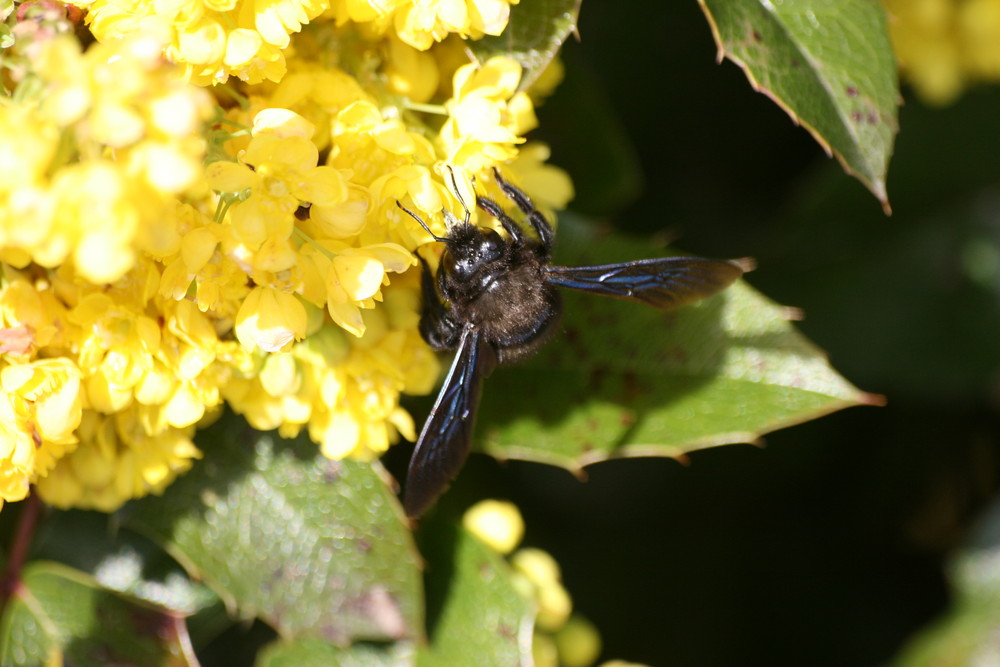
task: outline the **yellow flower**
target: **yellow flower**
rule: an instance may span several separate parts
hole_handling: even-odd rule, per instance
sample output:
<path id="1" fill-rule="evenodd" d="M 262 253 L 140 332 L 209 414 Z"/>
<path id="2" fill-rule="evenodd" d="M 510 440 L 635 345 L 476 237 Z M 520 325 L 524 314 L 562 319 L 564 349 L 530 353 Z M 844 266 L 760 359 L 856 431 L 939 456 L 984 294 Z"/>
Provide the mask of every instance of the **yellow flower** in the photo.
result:
<path id="1" fill-rule="evenodd" d="M 304 338 L 306 332 L 307 316 L 305 307 L 297 297 L 268 287 L 255 287 L 244 300 L 236 317 L 235 332 L 238 339 L 249 350 L 260 349 L 266 352 L 276 352 L 288 350 L 293 342 Z"/>
<path id="2" fill-rule="evenodd" d="M 96 45 L 81 54 L 79 45 L 66 35 L 46 42 L 39 51 L 37 99 L 0 108 L 0 174 L 7 173 L 0 184 L 0 258 L 21 268 L 32 262 L 53 269 L 72 258 L 78 275 L 95 284 L 115 282 L 133 266 L 151 229 L 172 197 L 198 185 L 205 142 L 200 133 L 210 111 L 210 101 L 205 91 L 177 82 L 159 58 L 159 46 L 142 36 L 108 45 Z M 61 151 L 55 150 L 62 135 Z"/>
<path id="3" fill-rule="evenodd" d="M 900 62 L 902 73 L 913 85 L 919 95 L 930 103 L 942 105 L 954 101 L 966 87 L 980 81 L 994 82 L 1000 79 L 1000 3 L 995 0 L 884 0 L 890 16 L 889 26 L 895 52 Z"/>
<path id="4" fill-rule="evenodd" d="M 522 72 L 521 65 L 508 57 L 496 56 L 482 65 L 470 64 L 458 69 L 453 78 L 453 97 L 446 105 L 449 115 L 439 135 L 448 163 L 466 168 L 473 173 L 515 157 L 517 153 L 516 145 L 525 142 L 520 136 L 537 125 L 530 99 L 526 93 L 517 91 Z"/>
<path id="5" fill-rule="evenodd" d="M 509 554 L 520 542 L 524 533 L 524 522 L 516 506 L 509 502 L 493 500 L 484 500 L 469 508 L 463 516 L 463 525 L 467 530 L 500 554 Z"/>
<path id="6" fill-rule="evenodd" d="M 423 103 L 431 99 L 439 86 L 439 74 L 436 62 L 432 56 L 405 43 L 398 38 L 390 37 L 388 45 L 387 63 L 385 70 L 388 88 L 395 93 L 406 97 L 410 102 Z"/>
<path id="7" fill-rule="evenodd" d="M 51 291 L 38 289 L 25 279 L 12 279 L 0 291 L 0 354 L 10 355 L 10 358 L 21 356 L 28 358 L 39 349 L 58 342 L 60 334 L 64 334 L 69 325 L 65 322 L 66 308 L 54 296 Z"/>
<path id="8" fill-rule="evenodd" d="M 149 433 L 143 424 L 151 420 L 142 414 L 149 409 L 141 408 L 107 416 L 88 411 L 80 428 L 81 439 L 85 444 L 59 462 L 53 470 L 37 482 L 38 491 L 47 503 L 60 508 L 83 508 L 112 512 L 128 500 L 152 493 L 161 493 L 176 476 L 186 471 L 201 454 L 191 440 L 193 427 L 182 429 L 169 428 L 159 433 Z"/>
<path id="9" fill-rule="evenodd" d="M 530 589 L 539 609 L 536 621 L 538 628 L 548 631 L 553 631 L 563 626 L 569 617 L 572 609 L 572 603 L 568 593 L 561 583 L 561 574 L 558 565 L 552 556 L 542 550 L 533 548 L 525 548 L 516 552 L 511 558 L 511 564 L 515 571 L 528 582 Z"/>
<path id="10" fill-rule="evenodd" d="M 114 299 L 108 293 L 94 292 L 84 296 L 70 312 L 67 319 L 79 328 L 81 335 L 79 342 L 79 365 L 84 374 L 89 402 L 92 407 L 106 413 L 112 413 L 123 409 L 131 403 L 135 386 L 155 367 L 154 357 L 159 352 L 161 331 L 156 321 L 140 313 L 135 307 Z"/>
<path id="11" fill-rule="evenodd" d="M 323 454 L 334 459 L 350 456 L 368 459 L 381 454 L 400 434 L 411 440 L 416 436 L 412 419 L 398 404 L 400 392 L 428 392 L 439 374 L 439 361 L 417 334 L 414 321 L 393 315 L 395 308 L 364 311 L 365 334 L 361 338 L 347 337 L 339 327 L 325 326 L 300 343 L 295 343 L 287 354 L 267 355 L 255 377 L 232 379 L 223 389 L 227 401 L 257 429 L 278 429 L 282 436 L 293 437 L 307 424 L 310 437 L 320 444 Z M 417 285 L 404 279 L 402 287 L 389 290 L 386 302 L 397 307 L 401 301 L 413 303 Z"/>
<path id="12" fill-rule="evenodd" d="M 349 20 L 361 23 L 370 23 L 375 34 L 384 34 L 391 26 L 402 41 L 424 51 L 451 34 L 477 39 L 485 34 L 499 35 L 507 25 L 510 4 L 518 4 L 516 0 L 334 0 L 331 4 L 331 13 L 339 24 Z"/>
<path id="13" fill-rule="evenodd" d="M 30 461 L 20 449 L 26 441 L 31 443 L 30 477 L 46 473 L 59 459 L 76 446 L 77 440 L 74 432 L 81 420 L 83 401 L 80 370 L 69 360 L 56 358 L 40 360 L 24 364 L 5 365 L 0 372 L 0 388 L 6 397 L 5 404 L 0 410 L 4 415 L 7 428 L 15 427 L 21 434 L 12 434 L 11 449 L 7 454 L 16 468 Z"/>
<path id="14" fill-rule="evenodd" d="M 555 641 L 559 657 L 559 663 L 565 667 L 589 667 L 594 664 L 601 651 L 601 638 L 595 626 L 584 618 L 578 615 L 573 615 L 563 627 L 559 629 L 555 636 Z"/>
<path id="15" fill-rule="evenodd" d="M 34 476 L 34 466 L 36 445 L 35 434 L 31 426 L 26 404 L 13 396 L 3 393 L 0 397 L 0 508 L 3 501 L 11 502 L 24 499 L 28 493 L 30 482 Z"/>
<path id="16" fill-rule="evenodd" d="M 360 248 L 342 248 L 338 250 L 329 265 L 326 276 L 327 298 L 327 307 L 333 321 L 357 337 L 365 334 L 365 323 L 361 316 L 360 308 L 374 308 L 375 301 L 382 301 L 381 290 L 382 284 L 388 284 L 387 272 L 399 273 L 417 263 L 412 254 L 396 244 L 387 243 L 367 246 Z"/>
<path id="17" fill-rule="evenodd" d="M 331 155 L 330 164 L 345 169 L 354 169 L 353 181 L 361 185 L 369 185 L 379 177 L 396 169 L 414 163 L 428 163 L 434 160 L 434 150 L 426 139 L 416 132 L 410 131 L 397 119 L 384 119 L 380 110 L 372 103 L 360 101 L 350 105 L 338 113 L 333 129 L 333 140 L 337 150 Z"/>
<path id="18" fill-rule="evenodd" d="M 279 81 L 286 69 L 283 51 L 289 44 L 289 36 L 328 8 L 328 0 L 279 0 L 275 2 L 261 3 L 248 0 L 227 0 L 223 2 L 204 0 L 177 0 L 173 2 L 149 2 L 142 0 L 75 0 L 74 4 L 87 10 L 87 24 L 98 40 L 104 42 L 131 35 L 138 30 L 154 30 L 166 43 L 165 54 L 174 62 L 183 66 L 185 77 L 197 84 L 224 83 L 231 74 L 252 85 L 265 80 Z"/>
<path id="19" fill-rule="evenodd" d="M 154 255 L 163 262 L 164 268 L 160 281 L 159 294 L 164 298 L 179 301 L 191 295 L 201 312 L 209 311 L 221 318 L 232 318 L 248 292 L 247 276 L 238 263 L 221 249 L 223 242 L 227 237 L 225 227 L 214 222 L 192 206 L 176 204 L 163 216 Z M 193 294 L 188 295 L 193 283 Z"/>

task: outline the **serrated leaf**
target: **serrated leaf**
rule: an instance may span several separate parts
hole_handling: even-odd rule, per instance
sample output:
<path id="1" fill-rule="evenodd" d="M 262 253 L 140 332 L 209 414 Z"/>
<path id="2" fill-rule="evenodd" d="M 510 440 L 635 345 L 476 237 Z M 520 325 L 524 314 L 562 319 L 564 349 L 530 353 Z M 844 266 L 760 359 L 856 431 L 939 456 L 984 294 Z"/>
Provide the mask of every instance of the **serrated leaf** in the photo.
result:
<path id="1" fill-rule="evenodd" d="M 469 43 L 470 50 L 483 62 L 496 55 L 510 56 L 524 68 L 520 86 L 522 90 L 528 88 L 558 53 L 559 49 L 568 36 L 576 31 L 577 21 L 581 0 L 531 0 L 511 6 L 508 26 L 500 36 L 487 36 Z"/>
<path id="2" fill-rule="evenodd" d="M 535 611 L 533 604 L 523 597 L 514 586 L 510 569 L 501 557 L 467 532 L 453 525 L 437 524 L 425 535 L 425 550 L 428 562 L 427 586 L 429 605 L 436 612 L 429 616 L 430 645 L 418 651 L 417 662 L 418 667 L 452 667 L 456 665 L 501 665 L 518 666 L 531 664 L 531 645 Z"/>
<path id="3" fill-rule="evenodd" d="M 847 171 L 867 186 L 888 211 L 885 179 L 898 125 L 897 111 L 899 95 L 895 62 L 889 41 L 884 10 L 877 0 L 699 0 L 712 28 L 720 59 L 727 57 L 744 70 L 753 88 L 767 95 L 807 129 L 828 153 L 832 152 Z"/>
<path id="4" fill-rule="evenodd" d="M 63 565 L 46 562 L 34 562 L 26 566 L 5 610 L 0 629 L 0 664 L 11 667 L 51 664 L 70 664 L 80 667 L 99 667 L 110 664 L 179 666 L 190 664 L 184 657 L 185 629 L 182 621 L 154 608 L 139 606 L 100 587 L 87 576 Z"/>
<path id="5" fill-rule="evenodd" d="M 536 357 L 518 366 L 498 370 L 486 383 L 480 421 L 480 447 L 495 457 L 535 460 L 574 469 L 608 458 L 627 456 L 676 456 L 699 448 L 739 442 L 752 442 L 764 433 L 850 406 L 873 402 L 873 398 L 854 388 L 830 367 L 824 354 L 797 332 L 788 320 L 789 310 L 771 302 L 740 281 L 721 294 L 694 305 L 667 312 L 593 295 L 564 293 L 563 331 Z M 652 256 L 649 246 L 614 235 L 603 236 L 565 216 L 560 221 L 557 262 L 572 265 L 598 264 Z"/>
<path id="6" fill-rule="evenodd" d="M 406 667 L 413 664 L 415 651 L 412 644 L 405 642 L 396 642 L 388 645 L 376 644 L 356 644 L 346 648 L 340 648 L 318 640 L 303 640 L 275 642 L 262 649 L 255 664 L 259 667 L 300 667 L 304 665 L 334 665 L 338 667 Z"/>
<path id="7" fill-rule="evenodd" d="M 207 458 L 171 486 L 164 496 L 131 503 L 123 512 L 124 524 L 146 534 L 176 557 L 194 577 L 202 578 L 242 618 L 260 617 L 286 639 L 313 637 L 344 646 L 360 640 L 392 640 L 422 636 L 422 596 L 418 556 L 396 498 L 380 476 L 378 463 L 334 462 L 319 456 L 315 445 L 302 438 L 291 441 L 252 431 L 235 418 L 198 435 Z"/>

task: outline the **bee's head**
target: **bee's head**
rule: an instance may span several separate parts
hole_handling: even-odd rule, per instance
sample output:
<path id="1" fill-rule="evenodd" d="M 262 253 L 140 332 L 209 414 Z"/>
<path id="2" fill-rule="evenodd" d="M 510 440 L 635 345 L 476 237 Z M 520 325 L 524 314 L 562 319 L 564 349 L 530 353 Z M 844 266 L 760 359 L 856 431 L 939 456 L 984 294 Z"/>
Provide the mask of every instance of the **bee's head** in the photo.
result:
<path id="1" fill-rule="evenodd" d="M 442 258 L 442 266 L 446 272 L 459 279 L 467 279 L 504 257 L 505 240 L 493 229 L 481 229 L 467 223 L 451 229 L 446 240 L 447 248 Z"/>

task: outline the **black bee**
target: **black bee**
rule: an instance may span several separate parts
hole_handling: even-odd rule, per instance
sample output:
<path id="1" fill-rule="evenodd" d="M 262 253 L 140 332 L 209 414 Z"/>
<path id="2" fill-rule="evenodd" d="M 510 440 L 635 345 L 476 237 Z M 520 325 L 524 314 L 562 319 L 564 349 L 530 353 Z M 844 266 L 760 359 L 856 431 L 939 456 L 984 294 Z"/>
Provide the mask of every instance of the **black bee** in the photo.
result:
<path id="1" fill-rule="evenodd" d="M 435 277 L 423 259 L 421 334 L 431 347 L 438 351 L 457 349 L 452 366 L 419 437 L 409 465 L 404 498 L 405 511 L 410 518 L 422 515 L 448 487 L 468 456 L 482 381 L 497 365 L 517 361 L 534 353 L 556 330 L 561 309 L 558 286 L 647 304 L 660 309 L 671 309 L 703 299 L 727 287 L 745 272 L 738 263 L 690 257 L 669 257 L 587 267 L 549 266 L 554 238 L 553 229 L 526 194 L 508 182 L 495 169 L 495 180 L 501 191 L 522 211 L 535 236 L 530 236 L 495 201 L 477 195 L 476 206 L 498 220 L 507 236 L 472 225 L 467 206 L 463 222 L 446 213 L 449 229 L 447 237 L 437 237 L 420 217 L 397 202 L 398 206 L 416 220 L 435 240 L 447 244 Z"/>

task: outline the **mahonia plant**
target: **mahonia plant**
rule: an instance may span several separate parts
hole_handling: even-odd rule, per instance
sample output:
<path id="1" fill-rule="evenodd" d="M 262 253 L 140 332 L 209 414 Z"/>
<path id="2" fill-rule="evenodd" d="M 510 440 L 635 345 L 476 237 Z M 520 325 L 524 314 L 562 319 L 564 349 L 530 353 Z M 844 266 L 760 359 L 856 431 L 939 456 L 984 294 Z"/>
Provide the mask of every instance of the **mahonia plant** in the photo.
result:
<path id="1" fill-rule="evenodd" d="M 524 135 L 536 125 L 532 99 L 522 87 L 522 65 L 506 56 L 470 60 L 461 41 L 504 31 L 512 0 L 360 2 L 356 0 L 160 3 L 83 0 L 69 5 L 29 1 L 5 12 L 4 99 L 0 117 L 0 505 L 33 496 L 54 507 L 114 511 L 130 500 L 161 493 L 203 455 L 195 437 L 228 407 L 255 428 L 291 438 L 304 431 L 330 459 L 374 460 L 400 437 L 415 440 L 414 419 L 400 404 L 401 393 L 428 394 L 438 381 L 441 364 L 418 333 L 420 299 L 416 251 L 433 240 L 397 207 L 402 202 L 444 235 L 444 213 L 462 206 L 448 179 L 471 197 L 473 180 L 487 184 L 501 165 L 546 206 L 561 207 L 573 196 L 565 173 L 545 164 L 547 147 L 525 144 Z M 80 43 L 81 21 L 97 41 Z"/>
<path id="2" fill-rule="evenodd" d="M 503 29 L 506 2 L 470 3 L 463 16 L 402 2 L 388 14 L 350 2 L 331 7 L 290 2 L 256 12 L 254 3 L 181 4 L 164 13 L 153 4 L 79 3 L 98 42 L 85 51 L 67 34 L 37 39 L 29 45 L 31 69 L 14 82 L 14 103 L 2 107 L 5 160 L 0 248 L 5 274 L 0 298 L 3 332 L 1 426 L 7 435 L 0 498 L 21 501 L 32 486 L 52 506 L 114 510 L 127 500 L 162 490 L 200 455 L 192 436 L 226 404 L 257 428 L 292 437 L 305 427 L 327 457 L 375 458 L 401 435 L 415 439 L 413 418 L 398 405 L 401 392 L 427 394 L 437 380 L 440 364 L 417 333 L 419 303 L 415 251 L 432 240 L 395 206 L 401 200 L 444 232 L 441 211 L 459 206 L 441 177 L 443 163 L 467 180 L 487 180 L 494 165 L 536 161 L 545 149 L 518 154 L 525 133 L 536 125 L 531 98 L 520 89 L 521 65 L 503 56 L 453 67 L 419 51 L 453 33 L 469 36 Z M 356 41 L 352 57 L 392 74 L 382 78 L 374 68 L 354 74 L 329 62 L 327 45 L 362 39 L 352 22 L 369 23 L 373 41 Z M 451 83 L 436 127 L 425 124 L 401 91 L 437 89 L 445 78 Z M 292 33 L 325 11 L 331 19 L 303 38 L 290 65 L 282 56 Z M 555 188 L 537 195 L 560 206 L 572 195 L 568 179 L 559 171 Z M 233 76 L 246 82 L 231 84 L 234 97 L 195 84 L 226 82 Z"/>
<path id="3" fill-rule="evenodd" d="M 574 608 L 554 558 L 538 548 L 519 549 L 524 521 L 509 502 L 475 506 L 461 523 L 445 512 L 420 526 L 429 540 L 419 548 L 379 459 L 399 439 L 416 440 L 417 426 L 401 397 L 430 394 L 440 379 L 442 362 L 419 335 L 422 261 L 434 270 L 453 215 L 502 231 L 499 223 L 475 208 L 476 193 L 496 193 L 498 173 L 524 191 L 549 220 L 574 197 L 567 173 L 549 163 L 549 146 L 526 138 L 538 123 L 534 110 L 561 79 L 558 47 L 574 30 L 580 0 L 522 4 L 524 33 L 508 41 L 518 0 L 186 0 L 175 2 L 140 0 L 0 0 L 0 499 L 23 510 L 0 586 L 0 664 L 72 663 L 95 642 L 120 664 L 196 664 L 184 620 L 208 609 L 264 621 L 282 637 L 262 652 L 261 664 L 342 664 L 378 652 L 386 664 L 594 664 L 601 649 L 598 633 Z M 653 427 L 655 445 L 628 450 L 623 431 L 647 438 L 620 392 L 587 415 L 570 451 L 525 437 L 500 452 L 575 468 L 618 455 L 668 455 L 736 441 L 870 399 L 843 380 L 789 324 L 792 314 L 738 283 L 728 297 L 669 316 L 678 341 L 648 364 L 655 374 L 668 365 L 694 399 L 669 401 L 675 430 Z M 28 544 L 43 507 L 106 512 L 173 558 L 167 583 L 142 580 L 148 563 L 134 564 L 149 544 L 112 544 L 96 566 L 74 543 L 51 562 L 28 561 Z M 444 523 L 451 566 L 427 569 L 427 597 L 448 601 L 432 625 L 425 623 L 422 555 Z M 159 659 L 76 615 L 90 613 L 157 645 Z M 70 535 L 97 513 L 50 512 L 52 532 Z M 746 395 L 770 397 L 768 409 L 745 410 Z M 590 433 L 600 427 L 618 445 L 593 445 Z M 454 572 L 446 595 L 429 579 Z M 587 378 L 559 389 L 590 391 Z M 850 85 L 844 103 L 867 98 Z M 714 400 L 734 385 L 734 399 Z"/>

